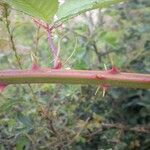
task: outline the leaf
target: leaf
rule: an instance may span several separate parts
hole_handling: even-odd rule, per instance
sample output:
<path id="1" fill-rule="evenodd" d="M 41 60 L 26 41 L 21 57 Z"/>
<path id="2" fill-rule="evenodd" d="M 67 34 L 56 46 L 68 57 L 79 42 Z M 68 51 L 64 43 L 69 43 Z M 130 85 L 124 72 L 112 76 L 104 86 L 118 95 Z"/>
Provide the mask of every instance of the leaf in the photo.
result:
<path id="1" fill-rule="evenodd" d="M 10 47 L 9 49 L 9 41 L 5 39 L 1 39 L 0 37 L 0 52 L 7 51 L 9 51 Z"/>
<path id="2" fill-rule="evenodd" d="M 75 137 L 76 141 L 76 142 L 85 143 L 86 141 L 86 139 L 80 135 L 79 135 Z"/>
<path id="3" fill-rule="evenodd" d="M 32 126 L 32 122 L 30 118 L 26 116 L 22 113 L 17 113 L 17 117 L 20 122 L 27 127 L 28 127 Z"/>
<path id="4" fill-rule="evenodd" d="M 20 135 L 17 139 L 16 146 L 16 150 L 21 150 L 26 149 L 24 147 L 29 144 L 29 142 L 27 138 L 23 136 Z"/>
<path id="5" fill-rule="evenodd" d="M 126 0 L 81 0 L 83 1 L 79 0 L 66 0 L 66 2 L 59 7 L 61 8 L 59 8 L 57 13 L 58 21 L 65 21 L 65 20 L 70 18 L 70 17 L 78 15 L 87 11 L 99 8 L 104 8 L 116 3 L 118 3 Z"/>
<path id="6" fill-rule="evenodd" d="M 102 41 L 108 44 L 113 47 L 116 47 L 118 42 L 118 39 L 122 39 L 121 38 L 122 33 L 117 31 L 108 31 L 110 32 L 106 32 L 106 34 L 100 39 L 104 40 Z"/>
<path id="7" fill-rule="evenodd" d="M 58 7 L 58 0 L 5 0 L 5 2 L 6 2 L 10 5 L 23 12 L 36 18 L 41 19 L 46 22 L 52 22 L 54 16 L 57 11 Z"/>
<path id="8" fill-rule="evenodd" d="M 1 105 L 0 106 L 0 113 L 7 112 L 7 113 L 9 112 L 13 113 L 10 111 L 14 108 L 12 107 L 15 106 L 21 102 L 20 100 L 8 100 L 8 101 Z"/>

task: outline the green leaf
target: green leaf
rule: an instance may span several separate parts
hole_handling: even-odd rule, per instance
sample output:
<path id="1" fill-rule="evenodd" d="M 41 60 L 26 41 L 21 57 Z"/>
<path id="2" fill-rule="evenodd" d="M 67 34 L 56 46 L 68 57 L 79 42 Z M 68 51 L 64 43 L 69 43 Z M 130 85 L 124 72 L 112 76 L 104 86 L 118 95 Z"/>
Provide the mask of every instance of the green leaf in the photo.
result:
<path id="1" fill-rule="evenodd" d="M 3 0 L 6 2 L 10 5 L 23 12 L 34 17 L 42 20 L 49 23 L 50 22 L 52 21 L 54 16 L 57 11 L 58 7 L 58 0 Z"/>
<path id="2" fill-rule="evenodd" d="M 20 122 L 27 127 L 28 127 L 32 126 L 32 122 L 30 118 L 26 116 L 22 113 L 17 113 L 17 117 Z"/>
<path id="3" fill-rule="evenodd" d="M 99 8 L 104 8 L 116 3 L 122 2 L 123 1 L 127 1 L 125 0 L 66 0 L 64 4 L 62 4 L 58 10 L 57 14 L 58 20 L 59 21 L 64 21 L 68 19 L 73 16 L 75 16 L 81 13 L 83 13 L 87 11 Z"/>
<path id="4" fill-rule="evenodd" d="M 118 42 L 118 39 L 121 39 L 122 33 L 123 32 L 115 31 L 110 31 L 106 32 L 105 36 L 103 33 L 102 37 L 100 34 L 100 39 L 104 42 L 108 44 L 113 47 L 116 47 Z"/>
<path id="5" fill-rule="evenodd" d="M 13 113 L 10 111 L 14 108 L 12 107 L 15 106 L 21 102 L 20 100 L 8 100 L 8 101 L 1 105 L 0 106 L 0 113 L 7 112 L 7 113 L 9 112 Z"/>
<path id="6" fill-rule="evenodd" d="M 28 139 L 25 137 L 20 135 L 17 139 L 16 146 L 16 150 L 23 150 L 25 148 L 23 147 L 29 144 L 29 143 Z"/>

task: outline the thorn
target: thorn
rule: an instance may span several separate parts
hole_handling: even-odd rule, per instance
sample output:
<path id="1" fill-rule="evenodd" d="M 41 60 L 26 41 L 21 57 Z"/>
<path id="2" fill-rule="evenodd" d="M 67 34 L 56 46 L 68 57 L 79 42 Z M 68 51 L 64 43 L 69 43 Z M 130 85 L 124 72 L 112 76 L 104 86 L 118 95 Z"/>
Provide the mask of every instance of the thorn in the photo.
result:
<path id="1" fill-rule="evenodd" d="M 105 84 L 98 86 L 97 90 L 96 88 L 95 97 L 100 89 L 101 87 L 102 89 L 102 96 L 104 97 L 109 88 L 109 85 Z"/>
<path id="2" fill-rule="evenodd" d="M 33 63 L 31 69 L 32 71 L 36 71 L 40 69 L 40 67 L 35 63 Z"/>
<path id="3" fill-rule="evenodd" d="M 119 71 L 115 66 L 111 66 L 113 67 L 109 70 L 107 70 L 107 73 L 114 74 L 118 74 L 119 72 Z"/>
<path id="4" fill-rule="evenodd" d="M 61 59 L 57 59 L 54 64 L 54 67 L 51 69 L 61 69 L 62 68 L 62 64 L 60 60 Z"/>
<path id="5" fill-rule="evenodd" d="M 103 92 L 102 95 L 102 97 L 105 97 L 106 91 L 106 90 L 101 91 Z"/>
<path id="6" fill-rule="evenodd" d="M 96 96 L 101 86 L 98 86 L 97 90 L 96 88 L 95 96 Z"/>
<path id="7" fill-rule="evenodd" d="M 37 58 L 31 51 L 31 55 L 32 65 L 31 70 L 35 71 L 40 69 L 40 68 L 37 63 Z"/>
<path id="8" fill-rule="evenodd" d="M 111 58 L 112 68 L 110 69 L 107 68 L 106 64 L 104 64 L 104 68 L 107 73 L 114 74 L 118 74 L 119 72 L 119 71 L 113 64 L 113 60 Z"/>
<path id="9" fill-rule="evenodd" d="M 7 85 L 8 84 L 0 83 L 0 93 L 2 93 L 6 87 Z"/>
<path id="10" fill-rule="evenodd" d="M 107 91 L 108 91 L 109 85 L 105 84 L 103 85 L 102 86 L 102 96 L 104 97 Z"/>
<path id="11" fill-rule="evenodd" d="M 95 77 L 97 79 L 104 80 L 106 78 L 102 75 L 97 74 Z"/>
<path id="12" fill-rule="evenodd" d="M 95 78 L 101 80 L 105 80 L 105 77 L 101 75 L 97 74 L 96 76 L 95 74 Z M 98 92 L 101 87 L 102 86 L 98 86 L 97 90 L 96 90 L 95 94 L 96 96 Z"/>

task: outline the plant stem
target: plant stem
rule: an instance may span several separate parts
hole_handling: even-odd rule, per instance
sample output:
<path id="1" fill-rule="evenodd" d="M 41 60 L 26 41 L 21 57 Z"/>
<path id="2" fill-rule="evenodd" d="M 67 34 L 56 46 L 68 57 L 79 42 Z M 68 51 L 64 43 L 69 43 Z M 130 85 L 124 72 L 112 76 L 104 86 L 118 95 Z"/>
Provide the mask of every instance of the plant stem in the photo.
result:
<path id="1" fill-rule="evenodd" d="M 9 19 L 8 21 L 8 9 L 5 7 L 4 7 L 6 15 L 6 26 L 10 41 L 13 52 L 14 50 L 15 57 L 17 61 L 19 68 L 22 69 L 22 67 L 19 56 L 18 56 L 16 47 L 14 41 L 13 34 L 11 32 Z"/>
<path id="2" fill-rule="evenodd" d="M 148 133 L 149 135 L 150 131 L 150 127 L 144 126 L 138 126 L 132 127 L 121 124 L 114 124 L 102 123 L 101 127 L 102 125 L 102 128 L 107 129 L 112 128 L 119 129 L 125 131 L 139 132 L 144 133 Z"/>
<path id="3" fill-rule="evenodd" d="M 47 23 L 47 28 L 48 38 L 48 42 L 53 55 L 54 64 L 53 67 L 55 69 L 60 69 L 62 66 L 62 64 L 59 58 L 59 52 L 57 48 L 54 43 L 51 33 L 53 28 L 55 27 L 52 26 L 51 28 Z M 57 27 L 59 27 L 58 25 Z"/>
<path id="4" fill-rule="evenodd" d="M 104 131 L 102 130 L 108 129 L 113 129 L 111 128 L 116 129 L 117 129 L 119 130 L 133 132 L 137 133 L 141 133 L 150 134 L 150 127 L 142 126 L 138 126 L 132 127 L 119 123 L 112 124 L 106 123 L 102 123 L 100 128 L 99 129 L 95 131 L 90 134 L 86 135 L 82 135 L 85 136 L 83 137 L 90 138 L 98 134 L 100 134 Z"/>
<path id="5" fill-rule="evenodd" d="M 49 27 L 49 25 L 47 25 L 48 27 L 47 27 L 48 41 L 50 48 L 52 52 L 54 59 L 57 55 L 57 51 L 58 51 L 54 44 L 52 37 L 50 28 Z"/>
<path id="6" fill-rule="evenodd" d="M 24 84 L 29 83 L 27 84 L 34 83 L 53 83 L 72 84 L 83 84 L 98 85 L 102 84 L 103 85 L 107 85 L 120 87 L 137 88 L 146 89 L 150 89 L 150 75 L 146 74 L 128 73 L 120 72 L 116 74 L 109 73 L 105 71 L 79 70 L 59 70 L 46 68 L 44 69 L 40 69 L 35 71 L 29 70 L 8 70 L 0 71 L 0 83 L 9 85 L 10 84 Z"/>
<path id="7" fill-rule="evenodd" d="M 14 37 L 11 31 L 10 24 L 10 22 L 8 18 L 9 14 L 8 12 L 8 8 L 6 6 L 4 7 L 6 15 L 5 17 L 6 19 L 6 26 L 10 41 L 13 52 L 14 50 L 15 57 L 17 61 L 19 68 L 19 69 L 23 69 L 23 68 L 20 61 L 19 54 L 18 56 L 16 45 L 15 47 Z M 34 99 L 36 99 L 35 94 L 34 96 L 34 92 L 30 84 L 28 84 L 28 85 L 30 89 Z"/>

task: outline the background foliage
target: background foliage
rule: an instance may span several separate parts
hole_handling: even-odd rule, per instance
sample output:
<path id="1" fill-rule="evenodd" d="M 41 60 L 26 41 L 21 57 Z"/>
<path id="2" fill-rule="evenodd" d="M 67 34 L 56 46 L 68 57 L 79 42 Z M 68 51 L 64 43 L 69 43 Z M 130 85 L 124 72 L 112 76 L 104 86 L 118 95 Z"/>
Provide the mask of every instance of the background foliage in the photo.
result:
<path id="1" fill-rule="evenodd" d="M 28 85 L 17 85 L 9 86 L 0 96 L 0 149 L 4 150 L 41 149 L 50 149 L 55 150 L 59 149 L 92 150 L 106 150 L 110 149 L 119 150 L 146 150 L 150 149 L 150 132 L 148 129 L 144 132 L 142 129 L 148 128 L 150 124 L 150 100 L 149 102 L 150 92 L 147 90 L 139 90 L 118 88 L 112 87 L 108 92 L 104 98 L 101 91 L 95 96 L 97 87 L 73 85 L 58 85 L 42 84 L 40 85 L 32 85 L 33 92 Z M 104 63 L 109 68 L 111 65 L 111 57 L 115 65 L 122 70 L 133 72 L 150 73 L 150 60 L 148 56 L 150 55 L 150 4 L 149 0 L 131 0 L 131 1 L 108 8 L 104 10 L 91 11 L 72 19 L 64 24 L 59 29 L 54 31 L 53 36 L 55 42 L 60 48 L 60 54 L 65 68 L 84 69 L 104 69 Z M 31 18 L 17 11 L 13 10 L 6 5 L 1 3 L 0 8 L 0 69 L 10 69 L 19 68 L 12 46 L 13 42 L 17 51 L 19 60 L 22 68 L 27 68 L 31 67 L 31 53 L 37 57 L 38 63 L 42 66 L 52 66 L 52 57 L 50 54 L 47 42 L 47 38 L 44 31 L 36 26 L 31 19 Z M 75 53 L 67 63 L 65 62 L 75 48 Z"/>

